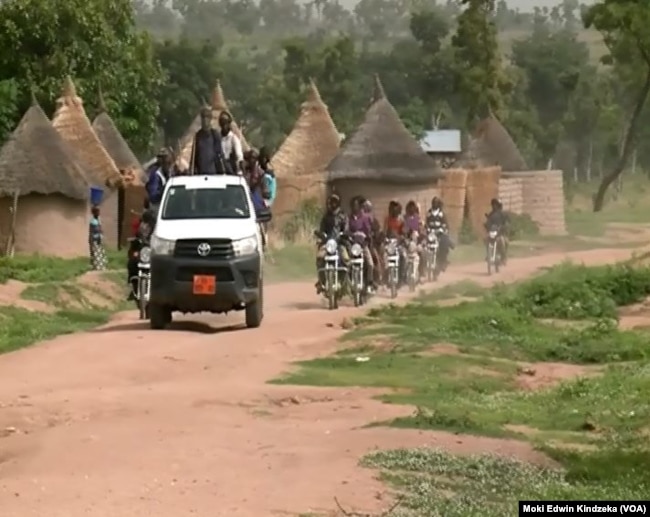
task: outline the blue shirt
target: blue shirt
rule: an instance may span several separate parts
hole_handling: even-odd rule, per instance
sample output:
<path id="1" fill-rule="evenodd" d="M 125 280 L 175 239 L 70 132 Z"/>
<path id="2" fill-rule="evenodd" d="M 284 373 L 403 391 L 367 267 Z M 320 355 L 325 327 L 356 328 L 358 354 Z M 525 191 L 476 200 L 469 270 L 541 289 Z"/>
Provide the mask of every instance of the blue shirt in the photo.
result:
<path id="1" fill-rule="evenodd" d="M 269 206 L 272 205 L 275 199 L 277 190 L 277 181 L 272 171 L 270 172 L 266 171 L 263 176 L 263 180 L 269 193 L 269 197 L 268 202 Z"/>

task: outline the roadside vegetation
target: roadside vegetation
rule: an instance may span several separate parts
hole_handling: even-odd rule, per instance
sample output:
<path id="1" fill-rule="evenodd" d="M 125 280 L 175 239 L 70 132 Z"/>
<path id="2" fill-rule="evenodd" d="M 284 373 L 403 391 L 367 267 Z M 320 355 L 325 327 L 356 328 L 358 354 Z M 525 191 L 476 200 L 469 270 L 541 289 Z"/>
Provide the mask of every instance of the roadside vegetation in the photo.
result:
<path id="1" fill-rule="evenodd" d="M 588 267 L 564 263 L 520 284 L 484 289 L 468 281 L 453 285 L 401 307 L 392 305 L 371 310 L 344 339 L 346 346 L 334 356 L 300 363 L 296 371 L 274 382 L 306 385 L 386 387 L 385 402 L 414 406 L 412 416 L 378 424 L 529 441 L 549 456 L 559 467 L 528 465 L 518 461 L 494 457 L 458 457 L 436 450 L 403 450 L 372 453 L 362 464 L 379 469 L 383 478 L 406 495 L 395 515 L 422 516 L 515 515 L 518 499 L 641 499 L 650 489 L 650 477 L 645 466 L 650 459 L 647 438 L 650 428 L 650 408 L 646 402 L 650 387 L 650 336 L 641 329 L 624 329 L 619 326 L 622 308 L 641 303 L 650 295 L 650 267 L 619 264 L 603 267 Z"/>

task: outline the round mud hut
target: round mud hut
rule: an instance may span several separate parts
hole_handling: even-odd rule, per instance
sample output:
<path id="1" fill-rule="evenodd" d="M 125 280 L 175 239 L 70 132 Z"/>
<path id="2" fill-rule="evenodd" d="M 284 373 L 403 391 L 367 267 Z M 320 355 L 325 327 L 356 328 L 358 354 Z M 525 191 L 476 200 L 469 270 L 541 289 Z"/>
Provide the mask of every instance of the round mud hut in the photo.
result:
<path id="1" fill-rule="evenodd" d="M 61 96 L 56 102 L 57 107 L 52 120 L 52 124 L 59 134 L 69 145 L 75 154 L 77 161 L 82 167 L 88 181 L 92 187 L 103 189 L 103 197 L 100 204 L 102 224 L 106 243 L 109 247 L 116 248 L 118 244 L 119 212 L 118 208 L 119 200 L 118 190 L 122 182 L 122 178 L 116 165 L 93 129 L 84 109 L 82 100 L 77 94 L 75 86 L 71 78 L 67 77 L 64 84 Z"/>
<path id="2" fill-rule="evenodd" d="M 36 254 L 66 258 L 82 256 L 88 253 L 88 232 L 90 188 L 81 165 L 76 160 L 74 153 L 53 127 L 49 119 L 34 99 L 32 104 L 13 133 L 0 150 L 0 250 L 4 254 L 13 255 L 13 253 Z"/>
<path id="3" fill-rule="evenodd" d="M 274 217 L 282 217 L 294 213 L 305 200 L 317 198 L 320 202 L 324 197 L 327 183 L 325 169 L 339 151 L 341 137 L 330 115 L 328 108 L 322 99 L 315 83 L 310 79 L 306 100 L 301 106 L 299 116 L 292 130 L 273 157 L 272 166 L 278 180 L 278 192 L 274 207 Z"/>
<path id="4" fill-rule="evenodd" d="M 144 200 L 146 196 L 144 185 L 144 171 L 139 161 L 117 128 L 109 114 L 101 90 L 99 96 L 99 104 L 100 112 L 94 120 L 92 126 L 100 141 L 117 166 L 122 179 L 118 193 L 118 242 L 120 247 L 126 246 L 130 231 L 131 215 L 133 211 L 138 212 L 142 211 Z"/>
<path id="5" fill-rule="evenodd" d="M 201 127 L 201 120 L 200 113 L 198 113 L 190 125 L 180 143 L 180 154 L 179 159 L 190 165 L 190 161 L 192 157 L 192 148 L 195 134 Z M 212 121 L 212 128 L 219 130 L 218 119 L 222 111 L 232 115 L 227 104 L 220 81 L 217 81 L 212 94 L 210 105 L 213 114 Z M 251 148 L 249 145 L 233 117 L 232 130 L 241 140 L 243 152 Z"/>
<path id="6" fill-rule="evenodd" d="M 386 97 L 379 79 L 376 75 L 373 99 L 362 123 L 345 143 L 338 154 L 327 167 L 328 175 L 328 191 L 337 193 L 341 198 L 343 206 L 347 209 L 352 198 L 357 195 L 361 195 L 371 200 L 379 217 L 386 215 L 389 202 L 394 199 L 398 201 L 404 206 L 410 200 L 414 200 L 425 210 L 433 196 L 439 195 L 439 180 L 444 179 L 444 174 L 433 159 L 424 152 L 418 142 L 402 123 L 396 111 Z"/>

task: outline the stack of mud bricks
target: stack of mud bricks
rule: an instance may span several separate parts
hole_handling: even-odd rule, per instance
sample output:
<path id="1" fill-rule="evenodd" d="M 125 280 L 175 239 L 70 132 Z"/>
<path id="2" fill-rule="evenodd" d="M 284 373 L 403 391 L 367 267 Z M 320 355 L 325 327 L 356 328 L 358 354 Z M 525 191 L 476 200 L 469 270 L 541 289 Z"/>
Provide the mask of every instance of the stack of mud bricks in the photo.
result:
<path id="1" fill-rule="evenodd" d="M 505 210 L 514 214 L 522 214 L 524 210 L 523 193 L 523 179 L 519 178 L 515 178 L 501 177 L 499 181 L 499 198 L 502 203 Z"/>
<path id="2" fill-rule="evenodd" d="M 542 170 L 540 171 L 532 171 L 507 173 L 502 176 L 503 180 L 521 180 L 522 202 L 522 208 L 521 213 L 527 213 L 539 226 L 541 235 L 553 236 L 566 235 L 563 183 L 562 171 L 556 170 Z M 509 186 L 514 188 L 514 183 Z"/>

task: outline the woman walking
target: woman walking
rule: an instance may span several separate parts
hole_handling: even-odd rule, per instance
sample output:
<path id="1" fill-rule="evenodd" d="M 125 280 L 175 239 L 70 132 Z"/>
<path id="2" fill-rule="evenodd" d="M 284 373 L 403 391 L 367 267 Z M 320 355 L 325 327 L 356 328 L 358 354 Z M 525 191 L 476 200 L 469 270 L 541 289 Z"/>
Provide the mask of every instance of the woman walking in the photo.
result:
<path id="1" fill-rule="evenodd" d="M 98 207 L 94 206 L 91 211 L 92 216 L 89 225 L 89 239 L 90 259 L 92 270 L 105 270 L 107 266 L 107 260 L 105 248 L 104 249 L 103 234 L 100 218 L 100 211 Z"/>

